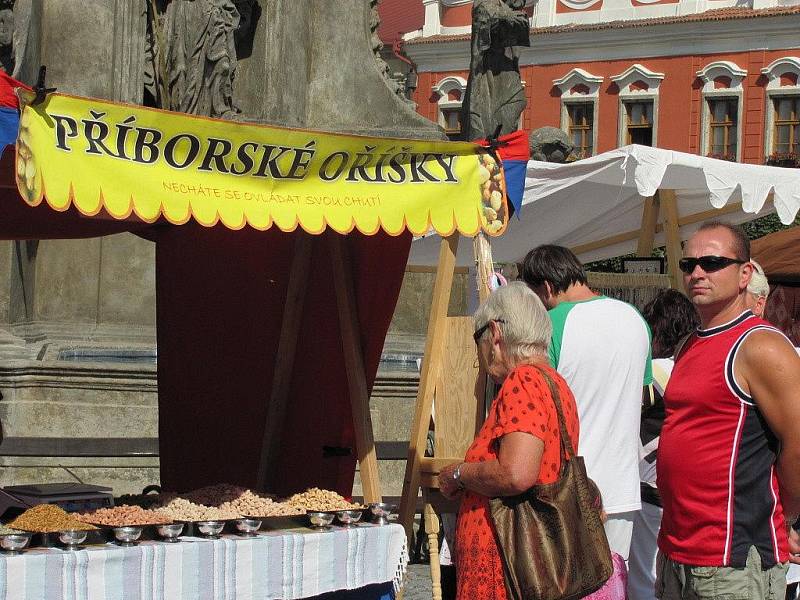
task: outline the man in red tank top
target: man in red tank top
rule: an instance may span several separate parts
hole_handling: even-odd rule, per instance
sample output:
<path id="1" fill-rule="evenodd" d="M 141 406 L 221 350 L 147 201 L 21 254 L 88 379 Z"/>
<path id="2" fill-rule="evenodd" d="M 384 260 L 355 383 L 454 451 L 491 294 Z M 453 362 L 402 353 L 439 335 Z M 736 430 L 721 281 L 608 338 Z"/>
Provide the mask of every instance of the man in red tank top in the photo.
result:
<path id="1" fill-rule="evenodd" d="M 748 310 L 747 286 L 752 273 L 749 242 L 739 228 L 716 222 L 703 225 L 686 243 L 680 266 L 686 291 L 701 317 L 701 328 L 677 348 L 675 366 L 664 395 L 666 412 L 658 453 L 658 485 L 664 509 L 660 535 L 656 596 L 665 599 L 783 599 L 787 561 L 799 562 L 794 553 L 800 552 L 797 535 L 791 528 L 800 513 L 800 358 L 783 334 Z"/>

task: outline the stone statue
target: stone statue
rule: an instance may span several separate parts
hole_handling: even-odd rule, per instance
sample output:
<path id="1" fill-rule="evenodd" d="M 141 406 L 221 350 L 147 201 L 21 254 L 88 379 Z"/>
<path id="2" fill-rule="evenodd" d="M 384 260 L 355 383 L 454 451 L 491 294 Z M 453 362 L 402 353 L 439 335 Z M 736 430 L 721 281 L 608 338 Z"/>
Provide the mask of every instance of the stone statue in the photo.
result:
<path id="1" fill-rule="evenodd" d="M 529 144 L 531 159 L 541 161 L 557 163 L 563 163 L 575 160 L 573 153 L 575 148 L 569 137 L 563 130 L 553 127 L 547 126 L 534 130 L 529 137 Z"/>
<path id="2" fill-rule="evenodd" d="M 161 107 L 176 111 L 219 118 L 234 118 L 240 111 L 233 103 L 233 87 L 237 63 L 237 47 L 241 48 L 246 44 L 253 27 L 253 13 L 255 0 L 170 0 L 162 15 L 151 16 L 149 64 L 145 78 L 148 89 Z M 160 86 L 155 83 L 161 78 L 165 80 Z"/>
<path id="3" fill-rule="evenodd" d="M 501 126 L 500 135 L 510 133 L 518 129 L 520 116 L 526 105 L 525 95 L 520 76 L 515 46 L 530 46 L 528 16 L 522 10 L 526 0 L 475 0 L 472 9 L 472 34 L 470 71 L 466 93 L 462 108 L 463 137 L 467 140 L 481 139 L 494 134 L 498 126 Z"/>
<path id="4" fill-rule="evenodd" d="M 0 2 L 0 68 L 8 74 L 12 74 L 14 70 L 14 48 L 13 44 L 14 24 L 13 2 Z"/>

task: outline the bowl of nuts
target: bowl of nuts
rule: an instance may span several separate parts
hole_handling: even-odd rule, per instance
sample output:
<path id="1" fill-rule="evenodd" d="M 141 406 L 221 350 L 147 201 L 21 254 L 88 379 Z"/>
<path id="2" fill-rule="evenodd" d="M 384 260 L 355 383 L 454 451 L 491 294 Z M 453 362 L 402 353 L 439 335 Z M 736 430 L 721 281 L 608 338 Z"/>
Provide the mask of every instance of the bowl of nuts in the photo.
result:
<path id="1" fill-rule="evenodd" d="M 331 526 L 336 515 L 336 512 L 313 511 L 309 511 L 306 513 L 312 527 L 318 529 L 325 529 Z"/>
<path id="2" fill-rule="evenodd" d="M 86 539 L 88 535 L 88 531 L 83 529 L 68 529 L 57 532 L 58 540 L 64 545 L 66 550 L 76 550 Z"/>
<path id="3" fill-rule="evenodd" d="M 212 520 L 198 521 L 193 523 L 197 531 L 201 536 L 212 539 L 215 539 L 219 537 L 226 523 L 225 521 Z"/>
<path id="4" fill-rule="evenodd" d="M 375 523 L 383 525 L 388 524 L 389 518 L 398 507 L 395 505 L 381 502 L 369 503 L 369 509 L 372 514 Z"/>
<path id="5" fill-rule="evenodd" d="M 354 525 L 361 519 L 362 515 L 362 510 L 342 510 L 336 512 L 337 518 L 343 525 L 348 527 Z"/>
<path id="6" fill-rule="evenodd" d="M 0 534 L 0 550 L 7 554 L 17 554 L 29 545 L 32 535 L 31 533 L 27 532 L 17 531 L 19 532 Z"/>
<path id="7" fill-rule="evenodd" d="M 179 541 L 178 538 L 183 532 L 185 524 L 183 523 L 171 523 L 158 525 L 156 527 L 157 534 L 162 537 L 164 542 L 174 543 Z"/>
<path id="8" fill-rule="evenodd" d="M 262 520 L 247 518 L 244 518 L 236 520 L 235 525 L 239 534 L 243 536 L 255 536 L 262 524 Z"/>
<path id="9" fill-rule="evenodd" d="M 141 536 L 143 531 L 143 526 L 120 526 L 112 528 L 113 535 L 118 545 L 127 546 L 135 545 Z"/>

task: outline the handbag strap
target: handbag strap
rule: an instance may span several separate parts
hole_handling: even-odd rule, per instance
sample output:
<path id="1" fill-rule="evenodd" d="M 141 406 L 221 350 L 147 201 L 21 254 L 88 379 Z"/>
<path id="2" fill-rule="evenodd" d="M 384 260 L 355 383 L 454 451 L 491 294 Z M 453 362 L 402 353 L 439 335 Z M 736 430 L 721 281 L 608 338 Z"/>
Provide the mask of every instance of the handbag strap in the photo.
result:
<path id="1" fill-rule="evenodd" d="M 566 426 L 566 422 L 563 413 L 560 393 L 556 384 L 548 373 L 542 368 L 535 365 L 531 365 L 537 369 L 546 382 L 550 391 L 556 410 L 559 423 L 560 435 L 560 447 L 561 451 L 562 467 L 565 460 L 571 460 L 575 455 L 575 449 Z"/>

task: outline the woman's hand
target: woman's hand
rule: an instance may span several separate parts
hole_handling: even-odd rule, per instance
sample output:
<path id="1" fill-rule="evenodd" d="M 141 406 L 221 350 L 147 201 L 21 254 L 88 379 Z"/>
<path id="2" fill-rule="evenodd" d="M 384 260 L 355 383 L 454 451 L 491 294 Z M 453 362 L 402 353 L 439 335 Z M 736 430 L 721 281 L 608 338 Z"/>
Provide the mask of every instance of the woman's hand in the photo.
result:
<path id="1" fill-rule="evenodd" d="M 454 479 L 453 474 L 460 463 L 454 463 L 443 468 L 440 472 L 438 478 L 439 490 L 447 499 L 454 499 L 463 491 L 463 487 L 459 484 L 458 480 Z"/>

